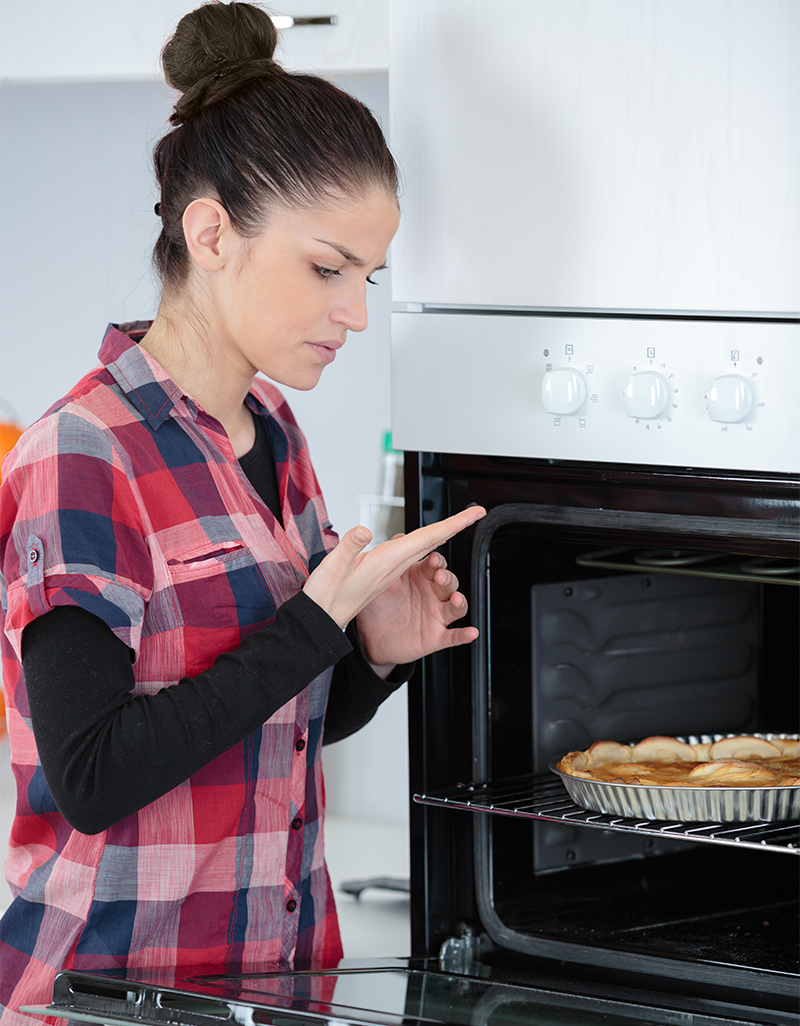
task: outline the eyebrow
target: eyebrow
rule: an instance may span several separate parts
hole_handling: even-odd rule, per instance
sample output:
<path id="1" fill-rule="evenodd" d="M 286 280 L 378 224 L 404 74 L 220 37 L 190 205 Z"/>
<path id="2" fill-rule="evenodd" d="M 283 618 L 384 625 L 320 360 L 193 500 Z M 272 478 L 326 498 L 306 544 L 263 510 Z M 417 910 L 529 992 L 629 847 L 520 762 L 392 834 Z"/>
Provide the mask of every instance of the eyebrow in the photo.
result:
<path id="1" fill-rule="evenodd" d="M 344 259 L 358 267 L 362 267 L 366 265 L 366 261 L 350 252 L 347 248 L 336 243 L 322 239 L 315 239 L 315 240 L 336 250 Z M 384 263 L 373 269 L 376 271 L 386 269 L 387 265 Z"/>

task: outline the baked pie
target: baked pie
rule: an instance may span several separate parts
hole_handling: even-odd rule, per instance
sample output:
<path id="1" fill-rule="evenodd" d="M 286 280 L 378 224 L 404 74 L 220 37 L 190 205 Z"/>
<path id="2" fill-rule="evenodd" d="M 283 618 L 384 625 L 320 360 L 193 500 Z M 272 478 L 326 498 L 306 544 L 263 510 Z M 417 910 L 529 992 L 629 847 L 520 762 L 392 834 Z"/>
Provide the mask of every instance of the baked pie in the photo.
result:
<path id="1" fill-rule="evenodd" d="M 661 736 L 649 737 L 632 746 L 612 741 L 598 741 L 584 751 L 574 751 L 567 754 L 558 762 L 557 769 L 570 776 L 608 783 L 664 787 L 787 787 L 800 786 L 800 740 L 791 738 L 764 738 L 745 735 L 723 738 L 714 742 L 690 744 L 673 737 Z"/>

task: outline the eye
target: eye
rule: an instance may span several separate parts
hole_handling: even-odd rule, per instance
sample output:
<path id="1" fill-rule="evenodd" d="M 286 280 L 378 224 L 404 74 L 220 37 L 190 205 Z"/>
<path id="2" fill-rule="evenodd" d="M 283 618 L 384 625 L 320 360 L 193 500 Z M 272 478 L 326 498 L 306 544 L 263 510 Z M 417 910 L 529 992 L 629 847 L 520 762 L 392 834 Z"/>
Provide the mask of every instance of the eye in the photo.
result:
<path id="1" fill-rule="evenodd" d="M 366 282 L 370 284 L 375 286 L 379 285 L 379 282 L 375 281 L 370 277 L 369 276 L 366 278 Z"/>
<path id="2" fill-rule="evenodd" d="M 314 270 L 321 278 L 326 279 L 340 275 L 340 271 L 318 265 L 314 265 Z"/>

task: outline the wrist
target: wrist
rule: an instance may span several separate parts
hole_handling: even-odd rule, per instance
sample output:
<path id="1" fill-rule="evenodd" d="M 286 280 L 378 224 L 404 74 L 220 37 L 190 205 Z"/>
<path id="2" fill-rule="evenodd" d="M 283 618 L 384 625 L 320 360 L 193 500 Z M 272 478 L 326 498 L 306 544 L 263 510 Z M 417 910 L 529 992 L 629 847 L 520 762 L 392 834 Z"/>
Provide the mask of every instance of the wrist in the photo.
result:
<path id="1" fill-rule="evenodd" d="M 384 680 L 386 680 L 397 664 L 393 663 L 385 664 L 376 664 L 366 656 L 365 657 L 368 663 L 377 676 Z"/>
<path id="2" fill-rule="evenodd" d="M 376 662 L 371 656 L 358 628 L 357 617 L 349 625 L 351 637 L 350 636 L 351 643 L 354 641 L 363 657 L 375 674 L 385 680 L 396 666 L 395 662 L 384 663 Z"/>

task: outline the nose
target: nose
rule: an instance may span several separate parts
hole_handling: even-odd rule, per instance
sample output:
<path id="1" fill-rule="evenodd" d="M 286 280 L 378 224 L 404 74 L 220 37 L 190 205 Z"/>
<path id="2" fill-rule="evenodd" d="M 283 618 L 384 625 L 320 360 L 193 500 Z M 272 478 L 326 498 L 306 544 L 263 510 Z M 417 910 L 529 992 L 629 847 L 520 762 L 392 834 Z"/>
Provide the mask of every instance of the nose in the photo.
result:
<path id="1" fill-rule="evenodd" d="M 332 313 L 332 320 L 343 325 L 349 330 L 355 332 L 360 332 L 366 329 L 368 321 L 366 299 L 366 282 L 354 282 L 352 288 L 348 290 L 347 294 L 341 297 L 341 301 Z"/>

